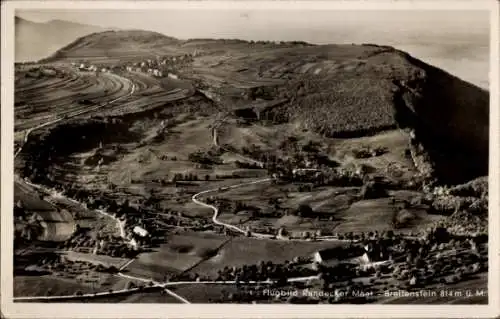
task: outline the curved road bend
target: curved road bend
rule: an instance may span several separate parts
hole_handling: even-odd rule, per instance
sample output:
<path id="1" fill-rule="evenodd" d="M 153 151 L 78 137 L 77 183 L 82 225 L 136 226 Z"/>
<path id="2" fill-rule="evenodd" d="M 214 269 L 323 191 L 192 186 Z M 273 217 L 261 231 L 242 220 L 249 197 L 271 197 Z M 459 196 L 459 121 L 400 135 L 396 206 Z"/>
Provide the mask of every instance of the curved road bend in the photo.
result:
<path id="1" fill-rule="evenodd" d="M 23 144 L 27 142 L 30 134 L 34 131 L 39 129 L 79 115 L 93 111 L 126 98 L 134 94 L 135 90 L 135 85 L 133 82 L 129 93 L 112 100 L 99 105 L 98 106 L 77 112 L 69 116 L 62 117 L 51 121 L 49 121 L 27 130 L 23 140 Z M 92 294 L 87 294 L 79 296 L 56 296 L 18 297 L 12 298 L 16 301 L 31 300 L 54 300 L 101 296 L 108 295 L 116 295 L 134 291 L 134 289 L 125 289 L 113 292 L 104 292 Z M 84 206 L 83 204 L 56 191 L 48 188 L 44 186 L 35 184 L 25 180 L 24 182 L 33 187 L 40 189 L 42 189 L 55 197 L 63 198 L 76 204 Z M 108 213 L 103 210 L 97 209 L 96 212 L 111 218 L 115 220 L 120 231 L 120 236 L 125 239 L 126 237 L 124 227 L 125 222 Z M 165 291 L 177 299 L 185 303 L 190 303 L 186 299 L 165 288 Z M 120 267 L 120 271 L 127 267 L 135 259 L 132 259 Z M 22 150 L 23 146 L 22 144 L 15 153 L 14 157 L 15 159 Z M 133 278 L 137 280 L 150 282 L 150 280 L 138 277 Z M 119 275 L 124 276 L 123 274 L 119 273 Z M 130 81 L 127 78 L 126 81 Z"/>

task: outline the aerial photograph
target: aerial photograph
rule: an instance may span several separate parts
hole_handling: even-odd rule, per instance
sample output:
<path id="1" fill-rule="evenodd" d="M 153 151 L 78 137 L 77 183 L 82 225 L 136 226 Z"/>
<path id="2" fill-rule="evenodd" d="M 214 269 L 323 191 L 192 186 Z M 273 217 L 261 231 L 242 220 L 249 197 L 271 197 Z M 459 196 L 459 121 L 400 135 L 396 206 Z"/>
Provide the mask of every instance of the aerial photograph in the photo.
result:
<path id="1" fill-rule="evenodd" d="M 490 11 L 484 10 L 348 10 L 194 9 L 17 9 L 15 15 L 13 302 L 100 303 L 367 304 L 488 304 L 488 207 Z"/>

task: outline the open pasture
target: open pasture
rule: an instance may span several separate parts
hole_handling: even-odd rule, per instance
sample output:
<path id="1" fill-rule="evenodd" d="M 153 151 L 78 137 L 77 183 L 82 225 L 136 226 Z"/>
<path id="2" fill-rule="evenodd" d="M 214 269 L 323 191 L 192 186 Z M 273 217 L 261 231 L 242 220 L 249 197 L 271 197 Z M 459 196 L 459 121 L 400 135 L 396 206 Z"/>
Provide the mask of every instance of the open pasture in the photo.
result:
<path id="1" fill-rule="evenodd" d="M 224 245 L 231 238 L 210 233 L 185 233 L 176 235 L 169 236 L 166 243 L 157 248 L 153 248 L 153 252 L 146 252 L 139 255 L 135 261 L 126 268 L 127 274 L 149 278 L 162 281 L 165 275 L 172 276 L 188 270 L 195 266 L 202 261 L 207 259 L 216 254 L 219 248 Z"/>
<path id="2" fill-rule="evenodd" d="M 201 275 L 216 276 L 218 271 L 227 266 L 230 267 L 257 264 L 263 261 L 271 261 L 274 263 L 282 263 L 286 261 L 292 261 L 294 257 L 310 257 L 315 252 L 320 249 L 336 247 L 340 245 L 345 245 L 345 242 L 335 241 L 319 241 L 315 242 L 299 241 L 283 241 L 242 237 L 236 237 L 227 244 L 222 247 L 217 254 L 190 270 L 191 273 L 197 273 Z"/>

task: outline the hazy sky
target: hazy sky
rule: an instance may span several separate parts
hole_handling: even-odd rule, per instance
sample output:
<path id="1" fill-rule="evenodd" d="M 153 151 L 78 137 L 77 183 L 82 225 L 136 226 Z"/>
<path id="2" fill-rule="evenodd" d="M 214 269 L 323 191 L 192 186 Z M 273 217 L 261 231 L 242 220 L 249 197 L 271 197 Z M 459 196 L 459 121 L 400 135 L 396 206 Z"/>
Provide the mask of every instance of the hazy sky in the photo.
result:
<path id="1" fill-rule="evenodd" d="M 305 40 L 318 43 L 331 42 L 346 42 L 386 40 L 391 41 L 391 35 L 401 36 L 420 37 L 425 33 L 427 37 L 446 35 L 453 37 L 488 36 L 489 24 L 489 13 L 485 11 L 362 11 L 309 10 L 304 12 L 293 10 L 219 10 L 201 9 L 181 10 L 177 9 L 149 10 L 66 10 L 39 10 L 33 11 L 19 11 L 17 14 L 30 20 L 42 22 L 54 19 L 66 20 L 109 27 L 143 29 L 156 31 L 179 38 L 209 37 L 215 38 L 274 39 L 278 40 L 287 39 Z"/>
<path id="2" fill-rule="evenodd" d="M 225 10 L 202 9 L 116 10 L 39 10 L 33 11 L 17 11 L 16 15 L 33 21 L 42 22 L 54 19 L 65 20 L 88 24 L 125 29 L 141 29 L 155 31 L 181 39 L 194 38 L 237 38 L 249 40 L 301 40 L 313 43 L 371 43 L 391 45 L 408 52 L 413 55 L 481 86 L 487 86 L 489 63 L 489 11 L 459 11 L 453 10 L 439 11 L 435 10 L 409 11 L 383 11 L 309 10 L 305 11 L 256 9 L 248 10 L 239 9 Z"/>

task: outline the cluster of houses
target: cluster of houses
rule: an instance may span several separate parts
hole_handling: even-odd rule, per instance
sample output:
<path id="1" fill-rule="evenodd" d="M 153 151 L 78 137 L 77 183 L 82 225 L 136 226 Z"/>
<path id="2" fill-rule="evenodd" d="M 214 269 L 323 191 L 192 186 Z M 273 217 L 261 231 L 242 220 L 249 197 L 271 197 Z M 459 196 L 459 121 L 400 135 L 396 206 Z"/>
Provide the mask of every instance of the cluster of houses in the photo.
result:
<path id="1" fill-rule="evenodd" d="M 129 248 L 137 251 L 142 247 L 148 245 L 151 241 L 151 235 L 145 228 L 136 225 L 129 231 L 127 233 L 125 237 L 126 241 L 126 244 Z M 107 242 L 103 240 L 98 240 L 93 250 L 94 254 L 98 253 L 104 250 L 113 246 L 118 246 L 124 244 L 119 242 Z"/>
<path id="2" fill-rule="evenodd" d="M 164 76 L 163 71 L 162 71 L 158 69 L 149 68 L 144 72 L 144 69 L 140 67 L 137 67 L 127 66 L 126 69 L 129 72 L 141 72 L 147 73 L 156 77 L 162 77 Z M 170 76 L 170 73 L 169 74 Z"/>
<path id="3" fill-rule="evenodd" d="M 106 73 L 104 72 L 109 72 L 109 69 L 105 67 L 99 67 L 95 65 L 83 63 L 80 63 L 79 65 L 76 63 L 72 63 L 72 66 L 76 68 L 81 71 L 96 72 L 101 72 Z"/>
<path id="4" fill-rule="evenodd" d="M 161 78 L 166 76 L 173 79 L 178 79 L 177 75 L 167 70 L 171 71 L 180 65 L 192 61 L 193 57 L 197 55 L 196 51 L 192 54 L 187 54 L 176 56 L 169 56 L 163 57 L 157 56 L 156 59 L 149 59 L 139 62 L 131 62 L 124 65 L 112 67 L 111 69 L 115 69 L 125 70 L 128 72 L 137 72 L 146 73 L 152 76 Z M 86 62 L 78 63 L 73 62 L 71 65 L 81 71 L 100 72 L 109 72 L 111 68 L 101 67 Z"/>
<path id="5" fill-rule="evenodd" d="M 367 242 L 363 247 L 355 246 L 347 248 L 343 247 L 336 247 L 317 251 L 313 255 L 313 266 L 317 267 L 319 265 L 329 267 L 333 267 L 342 264 L 354 264 L 364 268 L 376 267 L 380 265 L 390 263 L 391 259 L 389 252 L 385 247 L 372 242 Z"/>
<path id="6" fill-rule="evenodd" d="M 173 79 L 178 79 L 177 75 L 173 73 L 165 71 L 165 59 L 161 62 L 157 63 L 149 58 L 147 61 L 139 63 L 134 63 L 131 65 L 127 65 L 125 69 L 129 72 L 137 72 L 146 73 L 152 76 L 157 77 L 162 77 L 166 76 Z"/>
<path id="7" fill-rule="evenodd" d="M 138 226 L 134 226 L 131 233 L 128 233 L 127 238 L 129 246 L 136 250 L 145 245 L 150 241 L 150 234 L 147 230 L 142 227 Z"/>
<path id="8" fill-rule="evenodd" d="M 124 67 L 129 72 L 140 72 L 149 74 L 156 77 L 162 77 L 167 76 L 171 78 L 177 79 L 177 75 L 166 70 L 171 69 L 184 63 L 192 61 L 192 58 L 197 55 L 196 51 L 192 54 L 187 54 L 176 56 L 169 56 L 161 57 L 157 56 L 156 59 L 148 59 L 144 61 L 140 62 L 134 62 L 129 64 Z"/>

